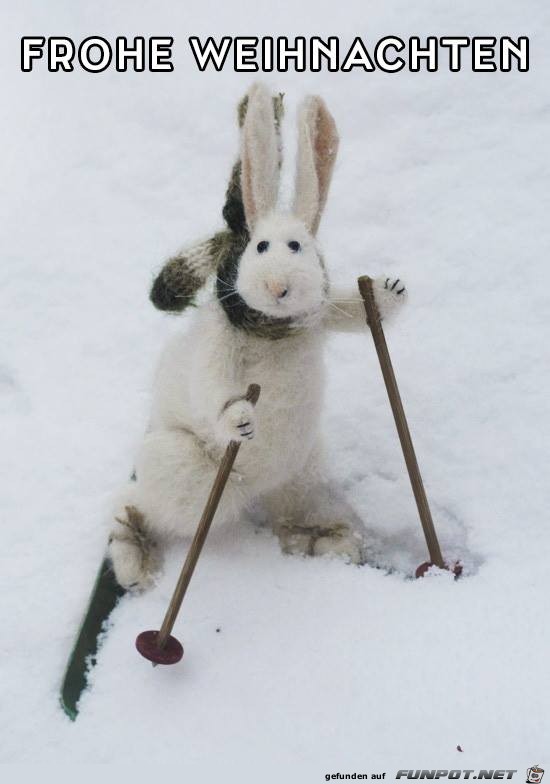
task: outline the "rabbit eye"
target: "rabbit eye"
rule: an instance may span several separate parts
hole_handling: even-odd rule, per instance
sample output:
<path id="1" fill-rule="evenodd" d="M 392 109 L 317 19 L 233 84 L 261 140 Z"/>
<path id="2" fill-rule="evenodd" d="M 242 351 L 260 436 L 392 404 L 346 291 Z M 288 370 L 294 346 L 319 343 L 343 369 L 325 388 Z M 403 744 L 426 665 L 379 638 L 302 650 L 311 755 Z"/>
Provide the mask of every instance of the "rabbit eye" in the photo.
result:
<path id="1" fill-rule="evenodd" d="M 269 247 L 269 242 L 265 240 L 258 242 L 257 249 L 258 253 L 264 253 Z"/>
<path id="2" fill-rule="evenodd" d="M 295 240 L 292 240 L 287 243 L 290 250 L 294 252 L 298 252 L 301 248 L 301 246 L 299 242 Z"/>

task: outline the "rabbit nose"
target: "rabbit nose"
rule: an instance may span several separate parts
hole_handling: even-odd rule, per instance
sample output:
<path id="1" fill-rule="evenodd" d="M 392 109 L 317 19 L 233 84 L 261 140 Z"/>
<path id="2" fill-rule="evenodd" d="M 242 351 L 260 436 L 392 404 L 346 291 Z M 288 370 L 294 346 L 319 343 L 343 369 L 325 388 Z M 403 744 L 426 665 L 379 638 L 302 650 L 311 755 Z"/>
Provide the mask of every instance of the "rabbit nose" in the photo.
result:
<path id="1" fill-rule="evenodd" d="M 284 299 L 288 295 L 289 291 L 288 287 L 283 284 L 270 281 L 266 283 L 268 291 L 278 300 Z"/>

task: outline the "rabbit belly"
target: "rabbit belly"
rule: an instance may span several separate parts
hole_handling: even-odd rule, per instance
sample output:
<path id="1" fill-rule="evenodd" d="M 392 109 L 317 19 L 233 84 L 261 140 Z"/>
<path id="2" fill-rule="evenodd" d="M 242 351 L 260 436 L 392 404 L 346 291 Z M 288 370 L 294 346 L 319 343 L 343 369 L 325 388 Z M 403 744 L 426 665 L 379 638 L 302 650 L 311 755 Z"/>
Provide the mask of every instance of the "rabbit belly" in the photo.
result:
<path id="1" fill-rule="evenodd" d="M 261 384 L 261 395 L 255 411 L 256 434 L 253 439 L 244 443 L 234 468 L 242 475 L 243 489 L 250 498 L 290 479 L 303 467 L 316 441 L 322 403 L 324 380 L 323 355 L 323 332 L 308 331 L 278 340 L 260 339 L 229 327 L 222 313 L 204 309 L 186 334 L 177 336 L 169 343 L 160 365 L 155 389 L 151 430 L 182 427 L 195 433 L 210 449 L 214 443 L 213 424 L 227 401 L 235 396 L 244 395 L 250 383 Z"/>
<path id="2" fill-rule="evenodd" d="M 256 434 L 254 439 L 241 450 L 237 467 L 241 469 L 245 477 L 257 482 L 262 492 L 285 482 L 296 475 L 304 466 L 317 440 L 322 401 L 323 371 L 321 351 L 315 356 L 310 355 L 306 358 L 285 354 L 284 358 L 271 358 L 250 369 L 245 383 L 254 382 L 261 384 L 262 392 L 256 411 Z"/>

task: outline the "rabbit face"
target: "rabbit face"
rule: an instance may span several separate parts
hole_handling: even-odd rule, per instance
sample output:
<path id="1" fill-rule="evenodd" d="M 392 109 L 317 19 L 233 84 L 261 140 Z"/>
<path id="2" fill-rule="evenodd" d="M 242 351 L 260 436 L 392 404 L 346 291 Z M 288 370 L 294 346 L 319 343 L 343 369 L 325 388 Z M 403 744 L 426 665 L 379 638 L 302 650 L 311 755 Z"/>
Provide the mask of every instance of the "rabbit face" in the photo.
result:
<path id="1" fill-rule="evenodd" d="M 240 261 L 234 286 L 238 294 L 247 306 L 272 318 L 293 320 L 305 314 L 313 314 L 320 310 L 325 299 L 327 287 L 327 279 L 321 259 L 317 251 L 315 240 L 300 220 L 292 215 L 273 213 L 258 221 Z"/>

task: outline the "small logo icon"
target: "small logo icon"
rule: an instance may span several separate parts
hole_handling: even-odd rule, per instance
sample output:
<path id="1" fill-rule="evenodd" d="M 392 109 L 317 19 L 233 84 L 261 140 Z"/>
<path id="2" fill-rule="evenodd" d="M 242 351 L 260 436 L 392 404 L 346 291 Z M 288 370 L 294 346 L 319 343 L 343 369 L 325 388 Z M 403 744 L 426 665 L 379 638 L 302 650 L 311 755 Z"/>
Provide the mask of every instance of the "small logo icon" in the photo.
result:
<path id="1" fill-rule="evenodd" d="M 544 773 L 544 769 L 537 765 L 527 768 L 527 773 L 526 784 L 539 784 L 541 781 Z"/>

